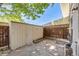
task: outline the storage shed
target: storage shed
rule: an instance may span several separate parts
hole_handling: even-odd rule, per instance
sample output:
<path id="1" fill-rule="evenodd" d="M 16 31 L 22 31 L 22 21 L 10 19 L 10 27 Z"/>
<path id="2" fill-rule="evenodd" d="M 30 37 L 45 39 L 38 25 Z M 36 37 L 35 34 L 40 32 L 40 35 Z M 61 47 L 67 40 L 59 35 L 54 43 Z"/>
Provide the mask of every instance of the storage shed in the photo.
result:
<path id="1" fill-rule="evenodd" d="M 31 25 L 32 24 L 20 23 L 20 22 L 9 22 L 9 23 L 0 23 L 0 27 L 2 27 L 2 26 L 4 27 L 5 26 L 5 27 L 8 27 L 4 30 L 3 33 L 2 33 L 1 28 L 0 28 L 0 47 L 2 47 L 2 46 L 4 47 L 5 46 L 7 45 L 11 49 L 14 50 L 14 49 L 24 46 L 24 45 L 27 45 L 27 44 L 32 44 L 32 42 L 33 40 L 40 39 L 40 38 L 43 38 L 43 27 L 42 26 L 37 26 L 37 25 Z M 7 41 L 7 44 L 5 44 L 1 46 L 1 42 L 3 41 L 4 43 Z M 8 34 L 5 34 L 7 32 Z M 7 30 L 6 32 L 5 30 Z M 6 37 L 8 37 L 6 38 Z M 2 29 L 3 30 L 3 29 Z M 8 29 L 8 30 L 7 29 Z M 2 34 L 1 33 L 2 33 Z M 6 41 L 5 41 L 6 40 Z M 4 42 L 5 41 L 5 42 Z M 2 44 L 3 44 L 3 43 Z"/>

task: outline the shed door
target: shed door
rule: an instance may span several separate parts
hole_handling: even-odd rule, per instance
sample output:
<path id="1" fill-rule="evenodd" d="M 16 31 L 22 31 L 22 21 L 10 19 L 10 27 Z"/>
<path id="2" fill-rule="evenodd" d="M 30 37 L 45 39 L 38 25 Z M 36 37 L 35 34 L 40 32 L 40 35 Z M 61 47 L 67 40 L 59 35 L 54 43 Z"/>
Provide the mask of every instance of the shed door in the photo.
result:
<path id="1" fill-rule="evenodd" d="M 0 47 L 8 46 L 9 48 L 9 27 L 7 26 L 0 26 Z"/>

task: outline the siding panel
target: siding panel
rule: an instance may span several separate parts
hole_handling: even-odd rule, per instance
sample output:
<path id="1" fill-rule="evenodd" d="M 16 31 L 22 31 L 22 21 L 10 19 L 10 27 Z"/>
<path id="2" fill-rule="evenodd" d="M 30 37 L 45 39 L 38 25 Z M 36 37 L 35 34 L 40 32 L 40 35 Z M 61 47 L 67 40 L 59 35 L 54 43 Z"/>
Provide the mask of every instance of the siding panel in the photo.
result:
<path id="1" fill-rule="evenodd" d="M 10 45 L 11 49 L 15 49 L 27 44 L 32 44 L 32 41 L 36 39 L 42 38 L 43 36 L 43 28 L 38 26 L 36 26 L 25 24 L 17 23 L 11 22 L 10 25 Z"/>

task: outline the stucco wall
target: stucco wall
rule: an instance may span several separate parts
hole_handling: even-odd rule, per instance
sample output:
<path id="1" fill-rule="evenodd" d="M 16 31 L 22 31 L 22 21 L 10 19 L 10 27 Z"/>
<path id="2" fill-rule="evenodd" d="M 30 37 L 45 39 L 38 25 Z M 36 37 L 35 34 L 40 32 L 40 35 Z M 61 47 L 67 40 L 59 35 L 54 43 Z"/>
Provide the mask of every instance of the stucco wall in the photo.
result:
<path id="1" fill-rule="evenodd" d="M 0 26 L 9 26 L 9 24 L 8 23 L 0 22 Z"/>
<path id="2" fill-rule="evenodd" d="M 69 16 L 67 17 L 65 17 L 58 20 L 55 20 L 53 23 L 52 21 L 52 25 L 58 25 L 65 24 L 69 24 Z"/>
<path id="3" fill-rule="evenodd" d="M 38 27 L 32 26 L 32 40 L 36 40 L 36 39 L 44 37 L 43 36 L 43 27 Z"/>
<path id="4" fill-rule="evenodd" d="M 69 3 L 60 3 L 61 13 L 62 11 L 62 16 L 65 17 L 69 16 Z"/>
<path id="5" fill-rule="evenodd" d="M 20 47 L 24 45 L 31 44 L 32 44 L 32 41 L 36 39 L 42 38 L 43 36 L 43 28 L 38 26 L 31 25 L 27 24 L 17 23 L 11 22 L 10 25 L 10 45 L 11 49 L 15 49 Z"/>

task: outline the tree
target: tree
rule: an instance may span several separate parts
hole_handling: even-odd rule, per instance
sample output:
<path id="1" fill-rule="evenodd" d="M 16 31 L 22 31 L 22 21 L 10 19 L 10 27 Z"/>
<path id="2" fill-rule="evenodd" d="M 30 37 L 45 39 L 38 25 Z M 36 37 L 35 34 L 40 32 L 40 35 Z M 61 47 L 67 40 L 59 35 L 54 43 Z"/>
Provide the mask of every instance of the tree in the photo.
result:
<path id="1" fill-rule="evenodd" d="M 30 19 L 33 19 L 33 20 L 41 16 L 40 15 L 43 14 L 46 8 L 49 6 L 50 4 L 47 3 L 12 3 L 12 4 L 11 3 L 5 4 L 4 2 L 3 4 L 0 4 L 0 12 L 4 13 L 4 15 L 6 15 L 7 17 L 15 17 L 15 18 L 21 19 L 21 16 L 24 16 L 24 17 L 30 18 Z M 6 8 L 5 6 L 7 6 Z M 5 6 L 2 5 L 5 5 Z M 53 4 L 52 4 L 53 5 Z M 10 7 L 9 7 L 10 6 Z M 8 8 L 7 8 L 8 7 Z"/>

